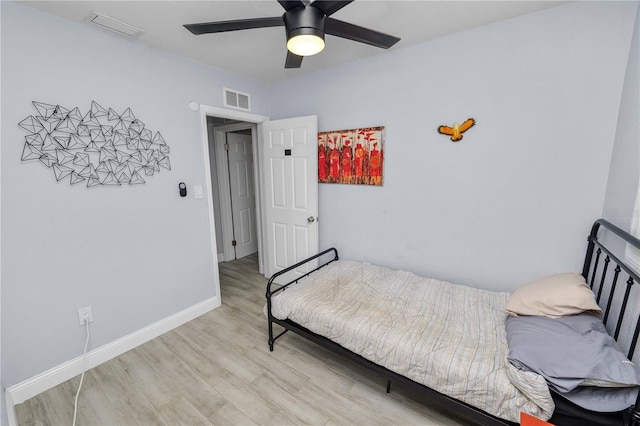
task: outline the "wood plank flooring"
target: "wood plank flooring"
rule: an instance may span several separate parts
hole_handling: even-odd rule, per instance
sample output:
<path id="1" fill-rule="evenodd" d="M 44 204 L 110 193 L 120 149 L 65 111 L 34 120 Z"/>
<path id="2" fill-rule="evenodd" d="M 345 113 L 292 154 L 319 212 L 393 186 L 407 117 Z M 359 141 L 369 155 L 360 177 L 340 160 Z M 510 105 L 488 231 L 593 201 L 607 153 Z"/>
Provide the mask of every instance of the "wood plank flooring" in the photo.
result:
<path id="1" fill-rule="evenodd" d="M 269 351 L 267 341 L 267 324 L 263 311 L 266 279 L 258 273 L 257 256 L 253 255 L 233 262 L 220 263 L 222 306 L 184 325 L 87 372 L 79 399 L 78 425 L 341 425 L 465 425 L 463 421 L 430 408 L 420 397 L 396 384 L 388 395 L 384 379 L 292 333 L 286 335 L 276 342 L 274 353 Z M 75 392 L 79 383 L 79 376 L 16 406 L 19 425 L 72 425 Z"/>

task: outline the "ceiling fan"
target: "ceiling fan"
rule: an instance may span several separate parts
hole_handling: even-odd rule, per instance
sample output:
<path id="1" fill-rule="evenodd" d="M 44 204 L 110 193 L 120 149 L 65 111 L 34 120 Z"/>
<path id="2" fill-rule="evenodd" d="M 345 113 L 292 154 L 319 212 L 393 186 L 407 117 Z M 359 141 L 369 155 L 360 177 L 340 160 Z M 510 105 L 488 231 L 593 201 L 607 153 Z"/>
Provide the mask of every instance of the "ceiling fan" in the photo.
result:
<path id="1" fill-rule="evenodd" d="M 284 68 L 300 68 L 304 56 L 311 56 L 321 51 L 324 47 L 324 35 L 328 34 L 386 49 L 398 42 L 400 38 L 335 19 L 330 16 L 355 0 L 336 1 L 332 0 L 316 0 L 312 2 L 300 0 L 277 0 L 286 11 L 282 16 L 261 18 L 254 18 L 183 25 L 186 29 L 196 35 L 268 27 L 285 26 L 287 37 L 287 55 Z"/>

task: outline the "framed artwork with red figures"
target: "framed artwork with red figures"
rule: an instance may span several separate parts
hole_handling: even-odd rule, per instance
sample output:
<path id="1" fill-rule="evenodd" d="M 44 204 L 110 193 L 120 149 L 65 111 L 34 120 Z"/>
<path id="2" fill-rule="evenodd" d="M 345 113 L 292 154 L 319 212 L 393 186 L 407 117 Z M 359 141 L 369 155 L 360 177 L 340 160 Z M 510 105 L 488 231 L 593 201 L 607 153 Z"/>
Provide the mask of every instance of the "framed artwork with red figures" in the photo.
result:
<path id="1" fill-rule="evenodd" d="M 381 186 L 383 185 L 384 145 L 384 126 L 323 132 L 318 132 L 318 179 L 319 183 L 359 184 Z"/>

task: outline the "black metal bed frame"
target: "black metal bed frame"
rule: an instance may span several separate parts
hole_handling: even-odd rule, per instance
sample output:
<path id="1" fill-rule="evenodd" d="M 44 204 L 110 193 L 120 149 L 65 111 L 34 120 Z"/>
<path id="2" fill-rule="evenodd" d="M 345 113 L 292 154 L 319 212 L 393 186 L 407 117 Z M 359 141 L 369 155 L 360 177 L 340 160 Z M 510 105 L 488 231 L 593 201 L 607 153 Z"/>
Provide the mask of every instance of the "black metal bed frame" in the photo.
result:
<path id="1" fill-rule="evenodd" d="M 446 410 L 454 412 L 457 416 L 476 423 L 489 426 L 500 425 L 515 425 L 511 422 L 496 417 L 482 410 L 434 390 L 370 361 L 332 341 L 305 328 L 289 319 L 282 320 L 272 316 L 272 297 L 312 273 L 339 259 L 337 248 L 330 248 L 276 273 L 269 279 L 266 290 L 269 343 L 270 352 L 274 350 L 274 342 L 290 330 L 352 361 L 369 369 L 387 379 L 387 393 L 390 392 L 391 382 L 399 383 L 422 394 L 432 403 Z M 616 298 L 616 289 L 621 272 L 627 275 L 626 286 L 613 337 L 617 340 L 625 319 L 624 317 L 634 283 L 640 286 L 640 278 L 636 272 L 612 253 L 598 238 L 598 233 L 601 227 L 618 236 L 622 241 L 640 249 L 640 240 L 632 236 L 604 219 L 599 219 L 594 223 L 590 234 L 582 274 L 596 295 L 598 303 L 603 295 L 608 295 L 603 321 L 606 325 L 612 311 L 612 305 Z M 321 257 L 327 258 L 332 255 L 330 259 L 326 260 L 314 269 L 282 285 L 274 283 L 277 278 Z M 629 409 L 629 420 L 626 426 L 640 426 L 640 393 L 634 406 Z M 639 315 L 629 348 L 628 359 L 632 359 L 640 332 L 640 317 Z M 277 324 L 285 329 L 279 334 L 274 336 L 273 324 Z M 609 265 L 613 260 L 615 264 L 612 275 Z M 598 274 L 599 264 L 605 262 L 602 271 Z M 280 287 L 272 289 L 274 284 Z M 604 252 L 604 260 L 600 260 Z"/>

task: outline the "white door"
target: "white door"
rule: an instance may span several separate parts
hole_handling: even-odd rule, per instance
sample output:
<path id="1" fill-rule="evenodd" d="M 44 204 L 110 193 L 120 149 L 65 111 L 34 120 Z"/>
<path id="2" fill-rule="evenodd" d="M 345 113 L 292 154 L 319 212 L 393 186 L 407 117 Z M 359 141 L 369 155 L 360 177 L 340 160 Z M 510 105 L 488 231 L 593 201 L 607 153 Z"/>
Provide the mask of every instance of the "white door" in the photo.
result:
<path id="1" fill-rule="evenodd" d="M 309 116 L 263 122 L 263 141 L 264 155 L 262 162 L 264 177 L 264 209 L 265 223 L 263 235 L 265 240 L 265 273 L 267 277 L 318 252 L 318 234 L 317 123 L 317 116 Z M 301 275 L 311 269 L 307 266 L 296 271 L 293 275 Z"/>
<path id="2" fill-rule="evenodd" d="M 253 163 L 252 140 L 251 135 L 235 133 L 227 133 L 227 146 L 231 203 L 233 226 L 233 237 L 236 260 L 258 251 L 256 223 L 256 209 L 253 174 L 254 167 Z"/>

